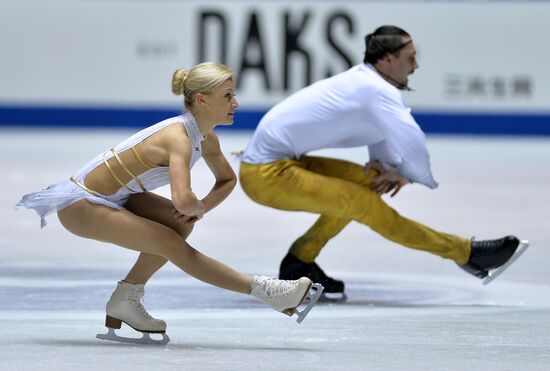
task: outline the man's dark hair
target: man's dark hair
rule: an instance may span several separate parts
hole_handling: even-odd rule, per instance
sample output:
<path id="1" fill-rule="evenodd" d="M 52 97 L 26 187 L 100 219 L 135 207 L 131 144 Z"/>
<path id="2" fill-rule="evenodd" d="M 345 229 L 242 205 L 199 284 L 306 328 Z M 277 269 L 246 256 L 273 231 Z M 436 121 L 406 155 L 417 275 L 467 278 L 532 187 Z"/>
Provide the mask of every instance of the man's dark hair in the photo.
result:
<path id="1" fill-rule="evenodd" d="M 407 32 L 400 28 L 395 26 L 386 25 L 378 28 L 372 33 L 365 36 L 365 49 L 364 63 L 374 64 L 388 53 L 399 56 L 399 51 L 410 42 L 403 43 L 402 37 L 411 37 Z"/>

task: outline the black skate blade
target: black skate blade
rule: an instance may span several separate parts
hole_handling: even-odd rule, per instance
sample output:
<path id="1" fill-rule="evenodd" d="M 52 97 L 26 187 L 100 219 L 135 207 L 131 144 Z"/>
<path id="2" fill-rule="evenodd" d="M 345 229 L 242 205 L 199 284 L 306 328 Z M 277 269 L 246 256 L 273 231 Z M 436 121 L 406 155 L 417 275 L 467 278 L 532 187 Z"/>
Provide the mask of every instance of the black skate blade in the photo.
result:
<path id="1" fill-rule="evenodd" d="M 142 338 L 132 338 L 120 336 L 116 334 L 113 328 L 108 328 L 108 332 L 105 334 L 97 334 L 95 338 L 102 340 L 113 341 L 117 342 L 134 344 L 155 345 L 166 345 L 171 340 L 165 333 L 161 333 L 162 339 L 158 340 L 151 338 L 149 333 L 142 333 Z"/>
<path id="2" fill-rule="evenodd" d="M 504 264 L 497 269 L 489 273 L 483 282 L 484 285 L 487 285 L 495 279 L 501 274 L 525 252 L 529 245 L 529 241 L 525 240 L 521 240 L 517 250 L 511 258 Z"/>
<path id="3" fill-rule="evenodd" d="M 319 300 L 320 303 L 341 303 L 347 301 L 347 296 L 345 292 L 337 293 L 323 292 Z"/>
<path id="4" fill-rule="evenodd" d="M 302 303 L 306 304 L 306 308 L 301 311 L 298 310 L 298 308 L 295 308 L 295 313 L 298 315 L 297 322 L 300 323 L 305 319 L 309 312 L 317 302 L 321 296 L 324 289 L 323 286 L 317 283 L 313 283 L 310 287 L 307 296 Z"/>

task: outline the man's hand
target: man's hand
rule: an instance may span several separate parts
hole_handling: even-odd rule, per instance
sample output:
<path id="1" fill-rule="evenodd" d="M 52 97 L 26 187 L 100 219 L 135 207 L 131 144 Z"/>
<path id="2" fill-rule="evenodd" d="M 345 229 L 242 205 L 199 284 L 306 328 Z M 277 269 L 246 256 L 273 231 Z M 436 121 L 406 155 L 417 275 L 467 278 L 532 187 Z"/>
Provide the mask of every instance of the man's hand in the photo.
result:
<path id="1" fill-rule="evenodd" d="M 371 183 L 371 189 L 375 192 L 380 195 L 391 192 L 393 189 L 393 193 L 389 197 L 394 197 L 401 189 L 404 186 L 409 183 L 406 179 L 402 177 L 393 170 L 389 170 L 385 169 L 379 161 L 375 160 L 371 161 L 365 165 L 365 173 L 367 173 L 373 168 L 378 174 L 373 179 Z"/>
<path id="2" fill-rule="evenodd" d="M 365 164 L 365 174 L 368 174 L 371 169 L 376 171 L 379 175 L 384 173 L 387 171 L 383 166 L 378 160 L 372 160 Z"/>

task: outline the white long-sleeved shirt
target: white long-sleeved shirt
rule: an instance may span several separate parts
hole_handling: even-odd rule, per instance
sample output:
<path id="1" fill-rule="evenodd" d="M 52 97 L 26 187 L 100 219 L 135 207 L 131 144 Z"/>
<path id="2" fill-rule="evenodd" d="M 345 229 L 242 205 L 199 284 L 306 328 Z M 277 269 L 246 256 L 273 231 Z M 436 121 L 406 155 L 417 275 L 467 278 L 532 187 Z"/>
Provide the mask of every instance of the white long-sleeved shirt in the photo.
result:
<path id="1" fill-rule="evenodd" d="M 381 77 L 372 65 L 360 64 L 344 72 L 317 82 L 295 93 L 272 108 L 261 120 L 248 146 L 242 156 L 241 161 L 254 164 L 268 163 L 283 159 L 297 158 L 311 151 L 326 148 L 338 148 L 368 146 L 370 159 L 380 161 L 387 167 L 392 167 L 402 176 L 413 182 L 417 182 L 435 189 L 438 185 L 432 175 L 425 136 L 405 105 L 400 91 Z"/>

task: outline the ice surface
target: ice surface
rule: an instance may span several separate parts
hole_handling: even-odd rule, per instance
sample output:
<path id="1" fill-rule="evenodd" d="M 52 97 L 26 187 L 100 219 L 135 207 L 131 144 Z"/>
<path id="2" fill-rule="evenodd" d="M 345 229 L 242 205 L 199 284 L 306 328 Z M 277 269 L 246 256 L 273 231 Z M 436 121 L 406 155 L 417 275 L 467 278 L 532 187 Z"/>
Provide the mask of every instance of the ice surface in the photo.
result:
<path id="1" fill-rule="evenodd" d="M 95 370 L 99 369 L 234 370 L 549 370 L 550 362 L 550 138 L 516 138 L 429 137 L 433 170 L 441 188 L 432 191 L 417 185 L 405 187 L 398 196 L 387 201 L 402 214 L 443 231 L 482 239 L 514 234 L 532 243 L 528 251 L 488 287 L 459 269 L 451 262 L 391 243 L 361 225 L 352 223 L 324 249 L 317 262 L 331 275 L 346 280 L 349 300 L 343 304 L 318 304 L 301 325 L 248 296 L 224 291 L 196 281 L 169 264 L 146 285 L 145 305 L 152 314 L 166 320 L 171 341 L 165 348 L 118 344 L 95 339 L 96 333 L 104 333 L 104 306 L 117 281 L 124 276 L 138 254 L 113 246 L 79 238 L 66 233 L 53 214 L 46 229 L 40 230 L 38 217 L 30 211 L 13 211 L 19 197 L 68 176 L 96 154 L 124 139 L 131 131 L 24 130 L 2 129 L 0 133 L 0 161 L 3 174 L 0 184 L 0 318 L 5 325 L 0 333 L 0 370 Z M 277 211 L 252 203 L 237 186 L 231 197 L 197 224 L 189 242 L 204 253 L 244 272 L 274 275 L 290 243 L 313 223 L 315 215 Z M 193 190 L 202 195 L 209 190 L 213 179 L 202 161 L 192 171 Z M 224 153 L 244 148 L 251 133 L 220 132 Z M 365 149 L 328 150 L 318 153 L 364 163 L 367 159 Z M 158 193 L 168 196 L 166 187 Z M 236 170 L 239 163 L 230 159 Z"/>

